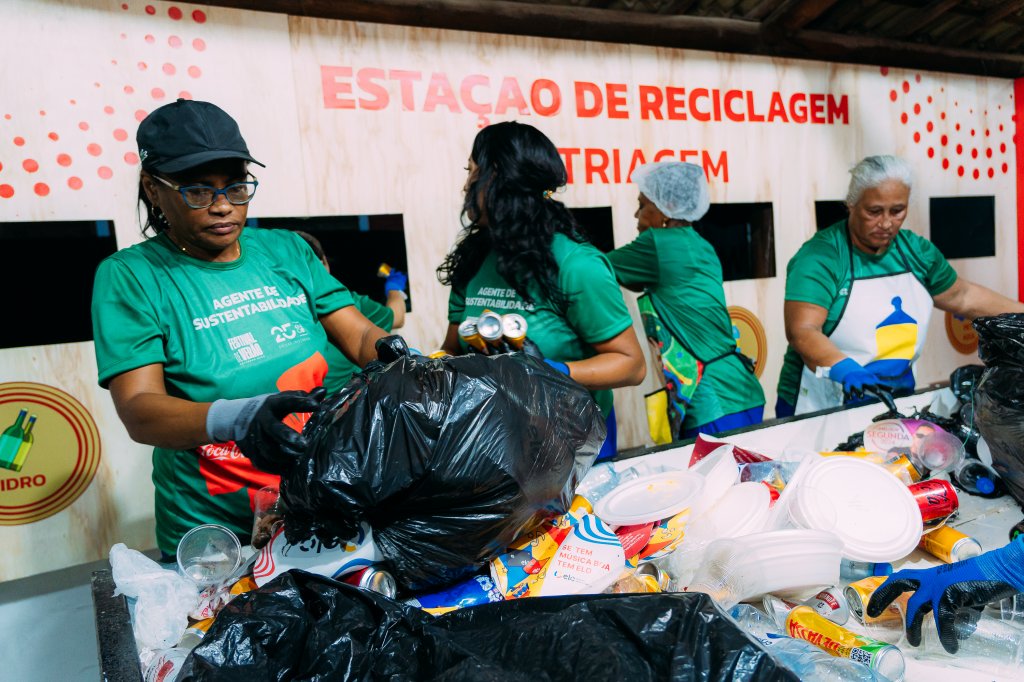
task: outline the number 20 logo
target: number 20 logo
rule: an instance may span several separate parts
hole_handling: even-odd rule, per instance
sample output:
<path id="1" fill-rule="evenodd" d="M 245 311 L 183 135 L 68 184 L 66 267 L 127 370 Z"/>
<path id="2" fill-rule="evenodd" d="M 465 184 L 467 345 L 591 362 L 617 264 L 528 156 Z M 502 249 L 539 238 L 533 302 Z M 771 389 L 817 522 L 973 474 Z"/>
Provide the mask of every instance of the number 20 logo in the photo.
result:
<path id="1" fill-rule="evenodd" d="M 270 331 L 275 337 L 276 342 L 281 343 L 295 338 L 301 330 L 301 326 L 293 324 L 289 322 L 281 325 L 272 327 Z"/>

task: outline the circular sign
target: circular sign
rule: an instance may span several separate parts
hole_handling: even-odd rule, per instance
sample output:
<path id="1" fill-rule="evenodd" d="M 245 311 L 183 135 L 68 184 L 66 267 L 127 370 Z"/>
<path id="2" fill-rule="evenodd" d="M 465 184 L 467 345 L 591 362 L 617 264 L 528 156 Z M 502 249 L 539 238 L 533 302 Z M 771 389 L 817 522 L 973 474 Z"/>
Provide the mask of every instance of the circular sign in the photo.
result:
<path id="1" fill-rule="evenodd" d="M 753 360 L 754 364 L 755 374 L 759 379 L 764 371 L 767 353 L 767 338 L 763 326 L 755 315 L 747 309 L 740 306 L 729 306 L 727 310 L 733 326 L 733 334 L 740 352 Z"/>
<path id="2" fill-rule="evenodd" d="M 0 383 L 0 525 L 21 525 L 44 519 L 62 511 L 75 501 L 90 484 L 97 470 L 101 453 L 99 432 L 91 416 L 77 399 L 58 389 L 35 382 Z"/>
<path id="3" fill-rule="evenodd" d="M 960 353 L 970 355 L 978 351 L 978 335 L 970 320 L 959 316 L 956 316 L 949 312 L 945 312 L 945 327 L 948 339 L 953 348 Z"/>

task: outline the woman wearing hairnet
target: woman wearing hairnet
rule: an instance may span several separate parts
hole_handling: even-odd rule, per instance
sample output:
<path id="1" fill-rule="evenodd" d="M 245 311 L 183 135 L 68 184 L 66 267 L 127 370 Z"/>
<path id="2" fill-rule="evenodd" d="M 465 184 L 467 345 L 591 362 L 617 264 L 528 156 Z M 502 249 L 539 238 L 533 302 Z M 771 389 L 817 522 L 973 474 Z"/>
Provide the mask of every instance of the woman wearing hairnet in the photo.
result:
<path id="1" fill-rule="evenodd" d="M 639 235 L 633 242 L 608 254 L 620 284 L 632 290 L 645 292 L 638 301 L 647 336 L 664 375 L 665 390 L 648 396 L 648 417 L 652 436 L 657 443 L 694 436 L 700 432 L 714 434 L 762 422 L 765 398 L 749 359 L 739 353 L 726 307 L 721 264 L 712 246 L 695 231 L 691 224 L 702 217 L 709 208 L 709 193 L 703 169 L 691 163 L 664 162 L 642 165 L 631 174 L 640 191 L 636 214 Z"/>

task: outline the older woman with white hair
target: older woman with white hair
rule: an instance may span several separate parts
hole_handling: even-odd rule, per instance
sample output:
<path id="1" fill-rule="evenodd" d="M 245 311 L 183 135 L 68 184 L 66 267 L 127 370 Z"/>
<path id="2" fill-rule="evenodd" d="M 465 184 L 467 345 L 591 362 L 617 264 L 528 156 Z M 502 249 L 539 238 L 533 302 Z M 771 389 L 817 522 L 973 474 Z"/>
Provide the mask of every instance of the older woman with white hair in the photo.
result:
<path id="1" fill-rule="evenodd" d="M 664 162 L 642 165 L 631 174 L 640 191 L 637 217 L 638 238 L 608 255 L 620 283 L 631 290 L 645 292 L 638 302 L 646 331 L 666 389 L 648 396 L 648 418 L 652 437 L 657 443 L 693 436 L 700 432 L 714 434 L 761 422 L 765 397 L 750 360 L 739 354 L 726 306 L 721 264 L 712 246 L 691 226 L 706 213 L 710 205 L 708 187 L 703 169 L 691 163 Z"/>
<path id="2" fill-rule="evenodd" d="M 929 240 L 901 228 L 907 216 L 912 177 L 908 162 L 893 156 L 869 156 L 853 167 L 846 203 L 849 217 L 823 230 L 806 242 L 788 264 L 784 313 L 786 333 L 789 343 L 779 381 L 776 417 L 865 402 L 866 394 L 880 389 L 898 395 L 911 393 L 915 386 L 913 366 L 923 347 L 933 306 L 969 318 L 1024 310 L 1022 304 L 960 277 Z"/>

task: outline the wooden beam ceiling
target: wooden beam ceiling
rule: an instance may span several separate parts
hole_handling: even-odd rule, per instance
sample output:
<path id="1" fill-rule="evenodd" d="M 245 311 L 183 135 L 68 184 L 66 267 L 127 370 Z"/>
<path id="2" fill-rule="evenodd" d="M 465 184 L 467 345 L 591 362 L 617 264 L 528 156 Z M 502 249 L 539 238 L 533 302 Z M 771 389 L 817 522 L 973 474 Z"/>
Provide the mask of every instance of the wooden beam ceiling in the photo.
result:
<path id="1" fill-rule="evenodd" d="M 956 45 L 940 47 L 868 36 L 856 36 L 803 28 L 835 4 L 835 0 L 784 0 L 780 4 L 766 0 L 749 12 L 760 12 L 770 8 L 777 25 L 789 32 L 780 37 L 778 28 L 765 30 L 760 22 L 743 19 L 661 14 L 501 0 L 259 0 L 205 0 L 209 5 L 312 17 L 518 35 L 681 48 L 930 70 L 1009 78 L 1024 77 L 1024 55 L 958 49 Z M 1024 0 L 1012 0 L 987 13 L 977 24 L 984 28 L 995 16 L 1000 19 L 1024 8 Z M 864 0 L 865 10 L 856 17 L 868 15 L 878 0 Z M 846 20 L 856 25 L 857 18 Z"/>

